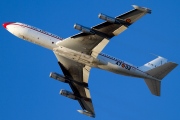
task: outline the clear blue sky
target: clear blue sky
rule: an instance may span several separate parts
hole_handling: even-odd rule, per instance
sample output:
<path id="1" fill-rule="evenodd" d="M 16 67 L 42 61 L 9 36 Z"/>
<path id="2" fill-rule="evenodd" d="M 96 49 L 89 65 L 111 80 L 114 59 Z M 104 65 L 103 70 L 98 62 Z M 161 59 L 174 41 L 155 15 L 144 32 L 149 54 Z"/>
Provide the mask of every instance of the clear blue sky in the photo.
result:
<path id="1" fill-rule="evenodd" d="M 76 1 L 64 0 L 56 0 L 52 1 L 42 0 L 2 0 L 0 6 L 0 23 L 15 21 L 25 23 L 42 29 L 58 35 L 65 38 L 79 32 L 73 28 L 74 23 L 78 23 L 90 27 L 103 22 L 96 16 L 101 12 L 110 16 L 116 16 L 132 9 L 131 5 L 134 4 L 147 7 L 152 9 L 152 14 L 145 16 L 120 35 L 112 39 L 103 52 L 124 60 L 133 64 L 139 66 L 155 58 L 151 53 L 159 55 L 175 62 L 180 63 L 179 50 L 180 52 L 180 26 L 179 22 L 180 18 L 180 0 L 175 0 L 171 1 L 167 0 L 103 0 L 80 0 Z M 79 120 L 87 120 L 94 119 L 80 114 L 76 110 L 81 108 L 78 102 L 72 100 L 59 95 L 59 89 L 65 89 L 70 90 L 68 85 L 49 78 L 49 73 L 52 71 L 62 73 L 58 65 L 53 52 L 41 47 L 22 40 L 14 36 L 2 27 L 0 29 L 1 42 L 0 45 L 0 120 L 70 120 L 74 119 Z M 89 82 L 90 89 L 96 114 L 96 120 L 147 120 L 180 120 L 180 79 L 179 75 L 180 67 L 178 67 L 162 80 L 161 97 L 156 97 L 151 94 L 143 80 L 119 75 L 94 68 L 91 71 Z"/>

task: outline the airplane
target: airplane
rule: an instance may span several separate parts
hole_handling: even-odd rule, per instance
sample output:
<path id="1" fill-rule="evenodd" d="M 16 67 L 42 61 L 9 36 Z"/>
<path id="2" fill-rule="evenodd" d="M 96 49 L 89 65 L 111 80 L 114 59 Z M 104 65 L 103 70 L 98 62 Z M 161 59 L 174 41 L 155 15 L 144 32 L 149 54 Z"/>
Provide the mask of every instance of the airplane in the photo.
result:
<path id="1" fill-rule="evenodd" d="M 131 25 L 146 14 L 150 14 L 151 10 L 147 8 L 138 6 L 133 4 L 133 9 L 123 14 L 116 17 L 111 17 L 101 13 L 97 16 L 101 19 L 105 21 L 91 28 L 76 24 L 73 27 L 81 32 L 77 34 L 64 39 L 58 36 L 48 32 L 32 26 L 18 22 L 7 22 L 3 24 L 4 28 L 14 35 L 24 40 L 28 41 L 46 48 L 52 50 L 57 58 L 60 67 L 64 75 L 59 74 L 55 72 L 50 72 L 50 77 L 56 80 L 69 84 L 73 92 L 65 90 L 60 90 L 60 94 L 64 96 L 72 99 L 77 100 L 82 108 L 82 110 L 77 110 L 78 112 L 91 117 L 95 117 L 95 113 L 88 85 L 88 80 L 91 68 L 97 68 L 109 71 L 114 73 L 133 77 L 142 78 L 145 82 L 150 90 L 151 93 L 157 96 L 160 96 L 160 92 L 161 80 L 179 64 L 173 62 L 169 62 L 166 58 L 159 56 L 155 59 L 143 65 L 138 67 L 133 65 L 129 63 L 101 52 L 109 42 L 111 38 L 118 35 L 127 29 Z"/>

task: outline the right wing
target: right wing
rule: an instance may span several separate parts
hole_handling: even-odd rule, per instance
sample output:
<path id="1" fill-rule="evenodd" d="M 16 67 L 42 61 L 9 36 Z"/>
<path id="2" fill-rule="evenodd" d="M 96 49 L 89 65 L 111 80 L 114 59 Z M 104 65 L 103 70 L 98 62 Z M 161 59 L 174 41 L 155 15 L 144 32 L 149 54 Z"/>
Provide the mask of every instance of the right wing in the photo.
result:
<path id="1" fill-rule="evenodd" d="M 88 86 L 88 82 L 89 74 L 91 68 L 82 64 L 61 56 L 54 52 L 58 60 L 59 66 L 60 66 L 65 77 L 69 79 L 76 81 L 74 82 L 69 82 L 69 84 L 72 90 L 74 95 L 78 98 L 77 100 L 81 106 L 83 110 L 84 111 L 78 110 L 78 112 L 79 112 L 87 115 L 93 117 L 95 117 L 95 114 L 90 93 Z"/>
<path id="2" fill-rule="evenodd" d="M 75 35 L 65 39 L 65 40 L 55 43 L 59 46 L 62 46 L 78 51 L 82 52 L 86 54 L 91 55 L 94 57 L 97 57 L 98 55 L 103 49 L 107 44 L 112 37 L 116 36 L 121 33 L 125 30 L 132 24 L 143 16 L 148 13 L 151 13 L 151 10 L 146 8 L 140 7 L 133 5 L 134 9 L 130 11 L 114 18 L 121 22 L 119 23 L 104 22 L 91 28 L 91 30 L 95 31 L 95 34 L 90 34 L 81 32 L 81 33 Z"/>

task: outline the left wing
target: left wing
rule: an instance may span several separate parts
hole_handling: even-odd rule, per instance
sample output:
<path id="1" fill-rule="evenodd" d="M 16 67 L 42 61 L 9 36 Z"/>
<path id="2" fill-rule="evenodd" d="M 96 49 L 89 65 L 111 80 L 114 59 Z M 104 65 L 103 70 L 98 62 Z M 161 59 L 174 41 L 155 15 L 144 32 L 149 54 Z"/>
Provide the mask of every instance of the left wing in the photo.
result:
<path id="1" fill-rule="evenodd" d="M 87 115 L 93 117 L 95 117 L 95 114 L 89 90 L 88 86 L 87 82 L 88 83 L 89 72 L 91 68 L 82 64 L 76 62 L 66 58 L 59 55 L 54 52 L 59 62 L 58 62 L 62 70 L 62 71 L 66 78 L 73 80 L 75 81 L 69 82 L 69 84 L 73 92 L 81 106 L 84 111 L 80 111 L 79 109 L 79 112 Z"/>
<path id="2" fill-rule="evenodd" d="M 89 28 L 79 25 L 75 24 L 75 26 L 74 27 L 82 32 L 76 35 L 70 37 L 62 41 L 55 43 L 59 46 L 62 46 L 78 51 L 82 52 L 86 54 L 91 55 L 94 57 L 97 57 L 98 55 L 103 49 L 107 44 L 112 37 L 116 36 L 121 33 L 125 30 L 132 24 L 143 16 L 148 13 L 151 13 L 151 10 L 146 8 L 135 6 L 137 5 L 133 5 L 134 9 L 128 12 L 114 18 L 101 14 L 99 15 L 99 19 L 100 18 L 106 21 L 107 22 L 102 23 L 91 28 Z"/>

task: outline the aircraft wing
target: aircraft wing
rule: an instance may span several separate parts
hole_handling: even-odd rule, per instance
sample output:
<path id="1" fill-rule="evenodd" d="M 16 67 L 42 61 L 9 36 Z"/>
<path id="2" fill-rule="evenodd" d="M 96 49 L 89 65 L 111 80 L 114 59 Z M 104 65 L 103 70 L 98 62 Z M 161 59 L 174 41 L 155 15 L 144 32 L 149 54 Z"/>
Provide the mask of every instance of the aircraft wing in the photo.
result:
<path id="1" fill-rule="evenodd" d="M 117 23 L 107 22 L 107 21 L 95 26 L 91 28 L 90 29 L 92 33 L 92 30 L 94 34 L 90 34 L 86 32 L 82 32 L 80 33 L 65 39 L 65 40 L 55 43 L 59 46 L 63 46 L 74 50 L 79 51 L 92 56 L 97 57 L 98 55 L 103 49 L 107 44 L 111 38 L 119 34 L 125 30 L 132 24 L 147 13 L 151 13 L 151 10 L 146 8 L 141 7 L 134 5 L 133 4 L 134 9 L 128 12 L 114 18 L 112 19 L 115 19 L 119 22 Z M 86 30 L 86 27 L 85 28 Z"/>
<path id="2" fill-rule="evenodd" d="M 90 93 L 88 87 L 88 81 L 89 73 L 91 68 L 82 64 L 76 62 L 66 58 L 59 55 L 54 52 L 58 60 L 58 62 L 62 70 L 62 71 L 66 78 L 68 78 L 72 80 L 77 81 L 77 83 L 76 82 L 69 82 L 69 84 L 74 94 L 74 95 L 78 97 L 78 99 L 77 99 L 83 110 L 86 111 L 86 115 L 93 117 L 95 116 L 95 114 L 91 98 Z M 83 83 L 82 85 L 78 83 Z"/>
<path id="3" fill-rule="evenodd" d="M 106 22 L 104 22 L 89 29 L 89 28 L 82 26 L 76 24 L 75 26 L 76 30 L 77 28 L 82 31 L 82 32 L 78 34 L 65 39 L 65 40 L 57 42 L 56 45 L 60 47 L 59 48 L 63 47 L 92 56 L 93 56 L 95 59 L 98 55 L 103 49 L 107 44 L 111 38 L 119 34 L 125 30 L 132 24 L 147 13 L 151 13 L 151 10 L 150 10 L 146 8 L 136 6 L 132 6 L 134 7 L 134 9 L 128 12 L 114 18 L 109 18 L 112 20 L 106 20 Z M 83 111 L 77 111 L 79 112 L 87 115 L 93 117 L 95 116 L 95 114 L 91 99 L 89 90 L 87 86 L 84 84 L 88 85 L 88 81 L 89 73 L 91 68 L 83 64 L 74 61 L 69 59 L 62 56 L 54 49 L 54 52 L 58 60 L 60 66 L 66 78 L 69 78 L 77 82 L 69 82 L 69 84 L 74 94 L 79 98 L 77 99 L 83 109 Z M 116 22 L 112 22 L 113 20 L 118 21 Z"/>

